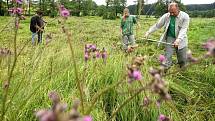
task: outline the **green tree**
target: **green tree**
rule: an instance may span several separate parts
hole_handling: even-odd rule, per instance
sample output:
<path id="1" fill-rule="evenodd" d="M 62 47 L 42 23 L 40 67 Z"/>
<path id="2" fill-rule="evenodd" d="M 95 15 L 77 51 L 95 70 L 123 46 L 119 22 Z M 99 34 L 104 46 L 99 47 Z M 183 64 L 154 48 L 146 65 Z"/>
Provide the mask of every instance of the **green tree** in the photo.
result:
<path id="1" fill-rule="evenodd" d="M 96 15 L 101 16 L 103 16 L 104 15 L 106 10 L 106 6 L 102 5 L 100 6 L 98 6 L 96 10 Z"/>
<path id="2" fill-rule="evenodd" d="M 142 12 L 143 14 L 144 10 L 144 0 L 138 0 L 137 2 L 137 6 L 136 13 L 138 16 L 141 15 Z"/>
<path id="3" fill-rule="evenodd" d="M 158 17 L 162 15 L 168 11 L 168 8 L 167 10 L 168 6 L 166 2 L 168 1 L 164 0 L 158 0 L 158 1 L 155 6 L 155 17 Z"/>
<path id="4" fill-rule="evenodd" d="M 4 1 L 0 0 L 0 16 L 4 15 L 3 14 L 3 2 Z"/>
<path id="5" fill-rule="evenodd" d="M 5 6 L 5 2 L 2 0 L 0 0 L 0 16 L 4 16 L 6 11 Z"/>
<path id="6" fill-rule="evenodd" d="M 84 1 L 83 2 L 83 14 L 84 16 L 91 15 L 95 15 L 96 9 L 97 9 L 97 5 L 94 1 L 90 0 L 86 0 Z"/>
<path id="7" fill-rule="evenodd" d="M 118 15 L 118 13 L 122 13 L 122 12 L 126 5 L 127 0 L 106 0 L 106 10 L 104 15 L 103 18 L 108 19 L 115 19 Z"/>
<path id="8" fill-rule="evenodd" d="M 174 2 L 178 3 L 180 10 L 185 11 L 186 11 L 186 7 L 181 3 L 181 0 L 158 0 L 158 1 L 155 6 L 155 17 L 159 17 L 165 13 L 169 12 L 168 11 L 168 5 L 170 2 Z"/>

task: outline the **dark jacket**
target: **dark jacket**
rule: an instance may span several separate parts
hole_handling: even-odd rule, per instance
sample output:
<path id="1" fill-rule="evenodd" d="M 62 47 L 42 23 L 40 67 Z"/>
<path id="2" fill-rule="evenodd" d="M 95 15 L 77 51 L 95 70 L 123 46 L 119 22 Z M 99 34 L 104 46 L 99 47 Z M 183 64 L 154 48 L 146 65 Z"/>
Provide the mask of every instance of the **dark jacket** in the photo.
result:
<path id="1" fill-rule="evenodd" d="M 36 33 L 38 29 L 37 30 L 36 25 L 40 27 L 42 27 L 42 25 L 43 25 L 41 21 L 42 21 L 41 17 L 37 15 L 36 15 L 32 17 L 30 23 L 30 28 L 31 32 Z"/>

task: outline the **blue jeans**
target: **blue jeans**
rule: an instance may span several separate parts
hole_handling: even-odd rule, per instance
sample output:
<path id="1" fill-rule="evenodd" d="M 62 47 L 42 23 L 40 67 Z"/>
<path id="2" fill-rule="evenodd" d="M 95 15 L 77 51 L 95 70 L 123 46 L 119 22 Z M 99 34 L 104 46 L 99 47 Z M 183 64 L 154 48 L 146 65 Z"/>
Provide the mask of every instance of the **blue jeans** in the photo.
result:
<path id="1" fill-rule="evenodd" d="M 42 43 L 42 32 L 37 32 L 39 33 L 32 33 L 32 42 L 33 46 L 35 42 L 35 36 L 38 35 L 38 43 Z"/>

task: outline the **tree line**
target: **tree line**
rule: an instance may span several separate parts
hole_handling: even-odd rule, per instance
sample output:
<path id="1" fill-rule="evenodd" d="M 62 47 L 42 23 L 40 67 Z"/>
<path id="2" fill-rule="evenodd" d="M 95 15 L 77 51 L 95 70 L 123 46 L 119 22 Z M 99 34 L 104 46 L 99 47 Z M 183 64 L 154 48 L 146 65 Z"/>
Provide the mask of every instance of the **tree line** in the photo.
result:
<path id="1" fill-rule="evenodd" d="M 106 0 L 106 5 L 103 5 L 99 6 L 92 0 L 58 0 L 58 2 L 59 2 L 69 9 L 73 16 L 102 16 L 105 18 L 113 18 L 117 17 L 119 13 L 121 13 L 124 8 L 125 8 L 127 0 Z M 22 6 L 22 8 L 24 12 L 25 15 L 32 15 L 38 9 L 42 10 L 44 13 L 44 15 L 53 17 L 57 15 L 58 13 L 57 14 L 56 0 L 27 0 Z M 8 13 L 9 8 L 11 8 L 15 6 L 14 4 L 15 3 L 10 0 L 0 0 L 0 16 L 4 16 L 9 15 L 9 11 Z"/>
<path id="2" fill-rule="evenodd" d="M 114 19 L 118 17 L 119 17 L 123 10 L 126 6 L 127 0 L 106 0 L 106 4 L 98 6 L 93 0 L 58 0 L 58 3 L 59 2 L 69 9 L 73 16 L 101 16 L 105 19 Z M 153 16 L 158 17 L 167 12 L 167 8 L 169 1 L 170 0 L 158 0 L 156 3 L 152 4 L 143 4 L 146 2 L 143 0 L 137 0 L 135 5 L 131 5 L 127 7 L 130 9 L 131 14 L 136 15 L 146 15 L 149 17 L 153 15 Z M 57 16 L 58 12 L 57 14 L 56 0 L 27 0 L 22 6 L 25 15 L 31 15 L 38 9 L 42 10 L 44 13 L 44 15 L 53 17 Z M 181 9 L 181 10 L 185 11 L 189 13 L 191 17 L 215 17 L 215 1 L 213 4 L 191 5 L 184 5 L 179 1 L 179 5 Z M 10 15 L 8 11 L 11 7 L 15 6 L 13 2 L 10 1 L 12 0 L 0 0 L 0 16 Z"/>

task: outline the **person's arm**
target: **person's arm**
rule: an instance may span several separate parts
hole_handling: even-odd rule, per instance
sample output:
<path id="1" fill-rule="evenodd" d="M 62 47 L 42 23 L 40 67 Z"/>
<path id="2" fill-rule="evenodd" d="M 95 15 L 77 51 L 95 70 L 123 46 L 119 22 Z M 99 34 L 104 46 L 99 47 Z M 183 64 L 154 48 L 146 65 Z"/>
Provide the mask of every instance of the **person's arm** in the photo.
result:
<path id="1" fill-rule="evenodd" d="M 36 26 L 37 29 L 42 32 L 43 31 L 44 31 L 42 27 L 41 21 L 43 20 L 39 17 L 37 17 L 36 22 L 37 23 Z"/>
<path id="2" fill-rule="evenodd" d="M 184 17 L 184 18 L 181 29 L 180 28 L 179 34 L 177 38 L 174 43 L 174 47 L 178 47 L 180 42 L 181 42 L 186 35 L 189 25 L 190 19 L 188 14 L 187 13 Z"/>
<path id="3" fill-rule="evenodd" d="M 168 14 L 164 14 L 159 20 L 159 21 L 155 24 L 146 32 L 148 35 L 156 31 L 164 26 L 166 19 L 166 18 Z"/>
<path id="4" fill-rule="evenodd" d="M 137 25 L 137 29 L 139 29 L 141 27 L 139 22 L 137 18 L 137 16 L 133 16 L 132 20 L 133 18 L 133 23 Z"/>
<path id="5" fill-rule="evenodd" d="M 189 15 L 186 14 L 183 21 L 182 26 L 179 32 L 179 34 L 177 38 L 178 39 L 183 40 L 183 39 L 186 35 L 189 25 L 190 20 Z"/>
<path id="6" fill-rule="evenodd" d="M 41 18 L 43 22 L 44 23 L 48 23 L 43 19 Z"/>

